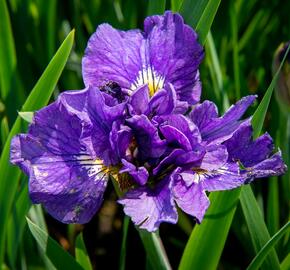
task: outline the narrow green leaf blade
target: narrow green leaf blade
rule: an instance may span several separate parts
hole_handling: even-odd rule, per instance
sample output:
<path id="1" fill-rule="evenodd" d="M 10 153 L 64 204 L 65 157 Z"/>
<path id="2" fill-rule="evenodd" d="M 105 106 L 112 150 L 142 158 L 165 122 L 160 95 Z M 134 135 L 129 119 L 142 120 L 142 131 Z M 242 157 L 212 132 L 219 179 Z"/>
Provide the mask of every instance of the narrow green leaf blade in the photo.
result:
<path id="1" fill-rule="evenodd" d="M 208 33 L 215 17 L 217 11 L 220 4 L 221 0 L 204 0 L 198 1 L 184 0 L 181 6 L 180 11 L 181 15 L 184 17 L 185 21 L 195 29 L 199 35 L 199 39 L 202 44 L 204 44 Z"/>
<path id="2" fill-rule="evenodd" d="M 196 28 L 199 21 L 209 1 L 210 0 L 191 1 L 193 0 L 184 0 L 181 5 L 179 11 L 187 23 L 191 25 L 194 28 Z"/>
<path id="3" fill-rule="evenodd" d="M 2 147 L 4 147 L 4 146 L 9 134 L 9 127 L 7 117 L 3 117 L 3 120 L 2 118 L 1 122 L 0 136 L 1 136 Z"/>
<path id="4" fill-rule="evenodd" d="M 181 6 L 183 2 L 183 0 L 171 0 L 171 9 L 174 13 L 175 12 L 179 11 Z"/>
<path id="5" fill-rule="evenodd" d="M 281 268 L 281 270 L 289 270 L 290 268 L 290 254 L 288 254 L 284 260 L 282 262 L 280 266 Z"/>
<path id="6" fill-rule="evenodd" d="M 30 230 L 30 231 L 37 242 L 39 246 L 46 255 L 54 265 L 57 269 L 70 269 L 81 270 L 83 269 L 75 260 L 72 256 L 68 253 L 54 240 L 50 237 L 49 237 L 47 233 L 27 218 L 27 223 Z"/>
<path id="7" fill-rule="evenodd" d="M 253 133 L 254 138 L 258 137 L 262 130 L 263 125 L 266 114 L 272 95 L 274 89 L 277 82 L 278 76 L 289 52 L 290 46 L 290 45 L 289 45 L 287 50 L 279 67 L 273 78 L 271 83 L 266 91 L 266 92 L 262 100 L 254 114 L 252 120 L 252 125 L 254 130 Z"/>
<path id="8" fill-rule="evenodd" d="M 245 186 L 242 190 L 240 198 L 241 204 L 245 218 L 250 234 L 253 244 L 255 250 L 257 253 L 270 238 L 270 235 L 267 229 L 266 225 L 264 221 L 257 202 L 250 186 Z M 262 130 L 263 123 L 265 118 L 266 114 L 272 95 L 275 86 L 278 78 L 279 73 L 289 52 L 290 46 L 289 46 L 277 71 L 260 104 L 256 110 L 254 114 L 252 119 L 253 133 L 254 138 L 258 137 Z M 269 253 L 263 265 L 268 269 L 274 269 L 279 268 L 279 261 L 276 253 L 274 249 Z"/>
<path id="9" fill-rule="evenodd" d="M 270 240 L 266 243 L 256 256 L 248 267 L 247 270 L 256 270 L 260 267 L 267 256 L 271 251 L 275 244 L 280 240 L 283 235 L 289 231 L 290 225 L 290 221 L 284 225 Z"/>
<path id="10" fill-rule="evenodd" d="M 128 229 L 130 220 L 128 216 L 124 216 L 123 223 L 123 232 L 122 243 L 120 257 L 119 269 L 121 270 L 125 270 L 126 268 L 126 259 L 127 241 Z"/>
<path id="11" fill-rule="evenodd" d="M 4 253 L 5 233 L 7 221 L 18 185 L 18 181 L 20 176 L 20 170 L 17 168 L 9 164 L 9 156 L 10 144 L 12 137 L 22 131 L 21 118 L 18 116 L 9 134 L 2 152 L 0 160 L 0 172 L 1 170 L 0 179 L 0 196 L 1 200 L 5 201 L 5 204 L 0 203 L 0 229 L 1 233 L 0 242 L 0 265 L 2 264 Z M 24 111 L 33 111 L 39 109 L 47 104 L 51 96 L 71 51 L 74 38 L 74 30 L 67 37 L 45 70 L 25 102 L 22 109 Z"/>
<path id="12" fill-rule="evenodd" d="M 166 253 L 161 240 L 158 234 L 159 233 L 151 233 L 145 230 L 139 229 L 136 227 L 142 241 L 146 254 L 147 257 L 150 263 L 150 266 L 154 268 L 152 269 L 162 270 L 166 270 L 171 269 L 171 267 Z M 119 199 L 123 195 L 118 183 L 115 178 L 111 176 L 111 179 L 115 190 Z"/>
<path id="13" fill-rule="evenodd" d="M 11 86 L 11 82 L 12 82 L 16 67 L 16 54 L 12 31 L 9 14 L 7 6 L 5 0 L 0 0 L 0 16 L 1 20 L 0 27 L 0 95 L 4 101 L 7 96 Z"/>
<path id="14" fill-rule="evenodd" d="M 148 15 L 163 14 L 165 9 L 166 0 L 149 0 L 148 9 L 147 13 Z"/>
<path id="15" fill-rule="evenodd" d="M 179 266 L 179 270 L 198 269 L 203 269 L 212 270 L 216 269 L 230 228 L 237 204 L 240 192 L 239 188 L 231 191 L 211 193 L 210 198 L 211 204 L 204 219 L 200 225 L 196 225 L 187 243 Z"/>
<path id="16" fill-rule="evenodd" d="M 22 236 L 24 228 L 26 224 L 25 217 L 28 211 L 31 204 L 28 195 L 28 189 L 27 180 L 26 177 L 23 181 L 22 185 L 16 200 L 15 199 L 15 204 L 9 217 L 9 221 L 7 228 L 7 253 L 10 265 L 15 266 L 17 251 L 18 253 L 18 248 L 21 241 Z"/>
<path id="17" fill-rule="evenodd" d="M 144 230 L 138 229 L 137 229 L 141 238 L 144 247 L 151 266 L 154 268 L 152 269 L 160 270 L 164 269 L 168 270 L 172 268 L 171 267 L 158 233 L 150 233 Z"/>
<path id="18" fill-rule="evenodd" d="M 196 30 L 199 35 L 199 39 L 202 44 L 204 44 L 206 40 L 207 35 L 210 29 L 218 9 L 220 4 L 221 0 L 210 0 L 207 5 L 197 25 Z"/>
<path id="19" fill-rule="evenodd" d="M 32 123 L 34 112 L 18 112 L 18 115 L 24 120 L 29 123 Z"/>
<path id="20" fill-rule="evenodd" d="M 265 244 L 270 238 L 270 236 L 262 216 L 259 206 L 257 202 L 250 186 L 243 186 L 240 197 L 241 205 L 249 231 L 253 244 L 255 251 L 258 252 Z M 279 269 L 279 261 L 276 253 L 273 248 L 269 253 L 265 262 L 265 269 Z"/>
<path id="21" fill-rule="evenodd" d="M 88 255 L 87 252 L 83 238 L 83 234 L 81 233 L 77 236 L 76 241 L 76 246 L 75 251 L 76 261 L 86 270 L 92 270 L 92 266 Z"/>
<path id="22" fill-rule="evenodd" d="M 278 231 L 279 227 L 279 212 L 280 214 L 279 207 L 279 184 L 278 177 L 273 177 L 268 180 L 269 181 L 268 186 L 269 186 L 268 190 L 267 211 L 267 225 L 270 235 L 274 235 L 274 233 Z"/>

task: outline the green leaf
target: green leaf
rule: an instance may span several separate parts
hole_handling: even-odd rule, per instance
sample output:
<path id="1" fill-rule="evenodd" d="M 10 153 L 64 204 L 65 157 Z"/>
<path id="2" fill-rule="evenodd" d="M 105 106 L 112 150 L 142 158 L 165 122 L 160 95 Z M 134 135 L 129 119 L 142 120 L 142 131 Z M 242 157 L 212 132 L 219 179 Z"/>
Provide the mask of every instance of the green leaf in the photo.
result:
<path id="1" fill-rule="evenodd" d="M 209 70 L 213 83 L 215 95 L 219 102 L 219 104 L 223 110 L 224 112 L 228 107 L 229 109 L 229 101 L 228 96 L 224 88 L 223 81 L 222 69 L 220 63 L 217 53 L 215 43 L 211 33 L 211 31 L 209 31 L 205 45 L 206 54 L 205 55 L 205 59 L 208 66 Z"/>
<path id="2" fill-rule="evenodd" d="M 268 190 L 267 209 L 267 224 L 270 235 L 273 235 L 279 228 L 279 186 L 278 177 L 273 177 L 269 179 L 268 187 L 269 186 Z"/>
<path id="3" fill-rule="evenodd" d="M 233 62 L 234 79 L 235 91 L 235 97 L 238 101 L 241 97 L 240 90 L 240 75 L 239 56 L 239 52 L 238 33 L 238 25 L 237 20 L 238 12 L 236 11 L 236 7 L 235 3 L 237 3 L 233 1 L 231 2 L 230 15 L 230 21 L 232 38 Z"/>
<path id="4" fill-rule="evenodd" d="M 16 55 L 15 48 L 10 20 L 7 6 L 5 0 L 0 0 L 0 16 L 1 20 L 0 27 L 0 95 L 4 101 L 5 100 L 10 90 L 11 84 L 14 78 L 15 71 L 16 67 Z"/>
<path id="5" fill-rule="evenodd" d="M 191 25 L 194 28 L 196 28 L 209 1 L 210 0 L 191 1 L 193 0 L 183 0 L 182 5 L 181 3 L 180 9 L 179 11 L 187 23 Z"/>
<path id="6" fill-rule="evenodd" d="M 32 123 L 34 112 L 18 112 L 18 115 L 24 120 L 29 123 Z"/>
<path id="7" fill-rule="evenodd" d="M 147 13 L 148 15 L 163 14 L 165 9 L 166 0 L 149 0 L 148 9 Z"/>
<path id="8" fill-rule="evenodd" d="M 262 100 L 254 114 L 252 120 L 252 125 L 254 130 L 253 133 L 254 138 L 258 137 L 262 130 L 263 125 L 266 114 L 272 95 L 274 89 L 278 79 L 278 76 L 289 52 L 290 46 L 290 45 L 289 45 L 287 50 L 279 67 L 273 78 L 271 83 L 266 91 L 266 92 Z"/>
<path id="9" fill-rule="evenodd" d="M 181 6 L 180 11 L 181 15 L 184 17 L 185 21 L 189 24 L 196 30 L 199 35 L 199 39 L 202 44 L 204 44 L 208 33 L 215 17 L 217 11 L 220 4 L 221 0 L 204 0 L 198 1 L 184 0 Z"/>
<path id="10" fill-rule="evenodd" d="M 216 269 L 228 234 L 236 208 L 240 192 L 240 189 L 236 189 L 231 191 L 217 192 L 210 195 L 211 204 L 204 219 L 200 225 L 196 225 L 187 243 L 179 266 L 179 270 L 198 269 L 204 269 L 209 270 Z"/>
<path id="11" fill-rule="evenodd" d="M 153 270 L 154 269 L 158 270 L 167 269 L 171 269 L 171 267 L 160 238 L 158 234 L 159 233 L 150 233 L 145 230 L 137 229 L 138 231 L 144 246 L 146 253 L 148 259 Z"/>
<path id="12" fill-rule="evenodd" d="M 9 164 L 9 156 L 10 144 L 12 137 L 21 131 L 21 118 L 18 116 L 10 132 L 1 155 L 0 162 L 0 172 L 1 170 L 0 179 L 0 197 L 2 201 L 5 201 L 5 204 L 0 203 L 0 229 L 1 233 L 0 244 L 0 266 L 3 260 L 5 237 L 5 233 L 7 221 L 18 185 L 18 181 L 20 176 L 20 170 L 17 168 Z M 23 106 L 22 111 L 34 111 L 41 108 L 47 104 L 51 96 L 71 51 L 74 38 L 74 30 L 67 37 L 55 55 L 31 92 Z"/>
<path id="13" fill-rule="evenodd" d="M 171 269 L 171 267 L 166 253 L 161 240 L 158 234 L 159 233 L 151 233 L 145 230 L 139 229 L 136 227 L 142 241 L 144 248 L 146 252 L 146 255 L 150 263 L 150 266 L 154 269 L 160 270 L 167 269 Z M 110 175 L 110 178 L 112 181 L 115 190 L 119 198 L 123 196 L 123 192 L 121 191 L 118 183 L 114 177 Z"/>
<path id="14" fill-rule="evenodd" d="M 282 262 L 280 266 L 280 269 L 283 270 L 289 270 L 290 268 L 290 254 L 288 254 L 284 260 Z"/>
<path id="15" fill-rule="evenodd" d="M 49 237 L 47 233 L 35 224 L 29 219 L 27 217 L 27 223 L 30 230 L 30 231 L 41 249 L 46 255 L 54 265 L 57 269 L 69 269 L 80 270 L 84 269 L 75 261 L 75 259 L 68 253 L 54 240 L 50 237 Z"/>
<path id="16" fill-rule="evenodd" d="M 27 180 L 25 176 L 24 178 L 19 193 L 19 194 L 15 200 L 15 204 L 12 210 L 12 212 L 9 218 L 7 229 L 7 254 L 11 265 L 15 267 L 16 256 L 18 251 L 18 247 L 22 238 L 23 231 L 26 224 L 25 217 L 29 208 L 31 204 L 30 200 L 28 196 L 28 189 Z"/>
<path id="17" fill-rule="evenodd" d="M 263 246 L 270 238 L 270 235 L 268 231 L 262 215 L 257 202 L 250 186 L 245 186 L 242 190 L 240 198 L 241 204 L 246 221 L 248 227 L 255 251 L 258 252 Z M 290 46 L 289 46 L 279 67 L 273 78 L 273 79 L 264 96 L 260 104 L 256 110 L 253 116 L 252 122 L 253 130 L 253 134 L 254 138 L 258 137 L 262 130 L 263 123 L 265 118 L 266 114 L 272 95 L 275 86 L 278 78 L 279 73 L 289 52 Z M 269 254 L 263 266 L 267 269 L 274 269 L 279 268 L 279 261 L 276 253 L 274 248 Z"/>
<path id="18" fill-rule="evenodd" d="M 124 216 L 123 225 L 123 234 L 121 250 L 120 257 L 119 269 L 121 270 L 125 270 L 126 268 L 126 259 L 127 241 L 128 229 L 130 220 L 128 216 Z"/>
<path id="19" fill-rule="evenodd" d="M 87 252 L 83 238 L 83 234 L 81 233 L 77 236 L 76 240 L 76 244 L 75 251 L 76 261 L 86 270 L 92 270 L 92 266 L 88 255 Z"/>
<path id="20" fill-rule="evenodd" d="M 253 244 L 255 251 L 258 252 L 265 244 L 270 238 L 270 236 L 264 221 L 261 211 L 250 186 L 244 186 L 240 196 L 240 200 L 242 208 L 248 228 Z M 279 269 L 279 261 L 276 253 L 273 248 L 269 253 L 267 258 L 264 264 L 265 269 Z"/>
<path id="21" fill-rule="evenodd" d="M 33 223 L 46 233 L 48 234 L 47 226 L 45 220 L 43 210 L 41 205 L 39 204 L 32 204 L 28 213 L 28 215 L 29 219 L 32 220 Z M 56 270 L 55 266 L 53 264 L 47 256 L 44 250 L 38 245 L 37 247 L 38 247 L 39 254 L 41 258 L 44 263 L 46 269 L 49 270 Z M 25 218 L 24 219 L 26 222 Z"/>
<path id="22" fill-rule="evenodd" d="M 270 240 L 266 243 L 256 256 L 248 267 L 247 270 L 255 270 L 260 268 L 258 267 L 260 267 L 267 256 L 271 251 L 274 246 L 281 238 L 288 230 L 289 232 L 290 225 L 290 221 L 284 225 Z M 279 269 L 279 268 L 280 267 L 276 268 Z"/>
<path id="23" fill-rule="evenodd" d="M 1 127 L 0 131 L 2 146 L 4 146 L 6 141 L 8 137 L 9 131 L 9 127 L 7 117 L 3 117 L 3 119 L 1 121 Z"/>
<path id="24" fill-rule="evenodd" d="M 182 4 L 183 0 L 171 0 L 171 9 L 174 13 L 175 12 L 179 11 Z"/>

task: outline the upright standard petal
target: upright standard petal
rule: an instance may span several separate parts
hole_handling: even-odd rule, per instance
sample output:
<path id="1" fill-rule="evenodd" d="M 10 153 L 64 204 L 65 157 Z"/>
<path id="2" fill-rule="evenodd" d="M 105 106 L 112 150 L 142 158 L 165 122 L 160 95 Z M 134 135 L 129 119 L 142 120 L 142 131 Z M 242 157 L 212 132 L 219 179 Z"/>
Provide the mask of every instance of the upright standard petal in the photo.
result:
<path id="1" fill-rule="evenodd" d="M 88 150 L 82 141 L 83 130 L 88 124 L 73 113 L 58 100 L 50 105 L 35 113 L 34 121 L 29 129 L 29 134 L 20 134 L 13 138 L 11 148 L 11 155 L 10 159 L 12 163 L 20 166 L 29 176 L 29 193 L 31 198 L 34 203 L 41 203 L 54 218 L 66 223 L 83 223 L 88 222 L 100 206 L 103 199 L 103 193 L 107 184 L 107 168 L 103 165 L 102 161 L 91 157 Z"/>
<path id="2" fill-rule="evenodd" d="M 144 21 L 144 28 L 146 40 L 146 46 L 144 49 L 144 56 L 143 70 L 141 74 L 145 73 L 149 70 L 152 74 L 152 78 L 157 77 L 157 86 L 159 89 L 161 85 L 160 81 L 166 83 L 171 83 L 174 87 L 180 100 L 186 101 L 190 104 L 194 104 L 198 102 L 200 98 L 201 90 L 198 68 L 203 58 L 203 49 L 197 40 L 197 35 L 192 28 L 185 24 L 182 17 L 167 10 L 163 16 L 158 15 L 149 17 Z"/>
<path id="3" fill-rule="evenodd" d="M 184 101 L 193 104 L 199 102 L 201 91 L 198 68 L 203 57 L 203 48 L 197 41 L 197 34 L 187 25 L 185 25 L 181 16 L 168 11 L 163 16 L 152 16 L 147 18 L 144 23 L 144 33 L 138 30 L 122 31 L 116 30 L 107 24 L 100 25 L 90 39 L 88 43 L 82 63 L 82 67 L 84 80 L 86 86 L 91 85 L 99 87 L 111 81 L 118 83 L 124 91 L 129 93 L 143 85 L 148 84 L 150 94 L 152 97 L 157 90 L 163 89 L 166 84 L 171 83 L 176 91 L 178 100 Z"/>
<path id="4" fill-rule="evenodd" d="M 138 75 L 140 70 L 142 67 L 142 61 L 140 51 L 141 45 L 144 40 L 142 33 L 138 30 L 120 31 L 107 24 L 103 24 L 98 27 L 96 32 L 91 37 L 88 43 L 82 62 L 82 71 L 84 82 L 86 86 L 94 86 L 99 87 L 111 81 L 118 83 L 122 88 L 131 89 L 133 83 Z"/>

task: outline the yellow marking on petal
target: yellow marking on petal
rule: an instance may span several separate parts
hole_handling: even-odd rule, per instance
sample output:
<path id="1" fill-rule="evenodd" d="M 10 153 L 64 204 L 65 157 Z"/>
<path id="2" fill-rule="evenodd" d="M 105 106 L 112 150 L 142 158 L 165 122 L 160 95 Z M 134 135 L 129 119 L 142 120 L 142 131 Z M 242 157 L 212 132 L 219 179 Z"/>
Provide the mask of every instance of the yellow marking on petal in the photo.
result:
<path id="1" fill-rule="evenodd" d="M 134 90 L 141 86 L 145 85 L 146 84 L 148 85 L 149 91 L 150 96 L 153 96 L 155 93 L 157 91 L 162 88 L 163 88 L 165 79 L 164 78 L 164 77 L 158 74 L 155 70 L 150 67 L 147 67 L 140 71 L 134 83 L 132 84 L 131 89 Z"/>

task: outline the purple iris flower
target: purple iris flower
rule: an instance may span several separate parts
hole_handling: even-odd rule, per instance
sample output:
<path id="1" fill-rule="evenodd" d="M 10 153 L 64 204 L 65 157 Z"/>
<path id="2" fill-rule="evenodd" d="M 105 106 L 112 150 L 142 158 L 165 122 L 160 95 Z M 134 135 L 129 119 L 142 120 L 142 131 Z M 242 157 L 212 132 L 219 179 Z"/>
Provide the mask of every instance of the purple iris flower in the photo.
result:
<path id="1" fill-rule="evenodd" d="M 103 24 L 98 27 L 96 31 L 91 37 L 88 43 L 82 63 L 83 78 L 86 86 L 90 85 L 100 87 L 108 82 L 112 81 L 120 85 L 122 91 L 131 94 L 139 87 L 147 84 L 149 88 L 149 93 L 151 97 L 157 91 L 164 88 L 167 83 L 171 83 L 175 89 L 178 100 L 188 103 L 190 105 L 197 103 L 200 99 L 201 91 L 201 87 L 198 68 L 203 57 L 203 48 L 197 41 L 197 35 L 194 30 L 183 22 L 183 18 L 179 15 L 168 11 L 160 17 L 159 15 L 147 17 L 144 22 L 144 31 L 136 30 L 123 31 L 117 30 L 108 24 Z"/>
<path id="2" fill-rule="evenodd" d="M 120 158 L 124 156 L 131 140 L 130 128 L 121 128 L 124 117 L 125 103 L 120 103 L 114 98 L 101 92 L 97 89 L 90 87 L 81 91 L 68 91 L 60 95 L 57 101 L 40 110 L 35 112 L 33 122 L 30 126 L 27 134 L 21 134 L 14 137 L 11 143 L 10 161 L 20 167 L 29 177 L 29 193 L 33 203 L 41 203 L 52 216 L 61 221 L 67 223 L 75 222 L 80 223 L 88 222 L 100 206 L 103 199 L 103 194 L 107 185 L 109 173 L 114 173 Z"/>
<path id="3" fill-rule="evenodd" d="M 271 137 L 266 134 L 253 141 L 250 119 L 241 120 L 246 110 L 255 101 L 255 96 L 245 97 L 229 109 L 223 116 L 219 117 L 215 104 L 209 101 L 199 103 L 201 89 L 198 67 L 203 56 L 203 48 L 198 44 L 196 33 L 188 26 L 183 23 L 183 19 L 177 14 L 167 12 L 162 16 L 151 16 L 144 21 L 144 30 L 119 31 L 106 24 L 101 25 L 90 39 L 83 61 L 83 75 L 86 86 L 85 90 L 63 92 L 56 102 L 36 112 L 28 133 L 15 136 L 11 143 L 11 162 L 19 166 L 29 177 L 29 192 L 33 203 L 41 203 L 52 216 L 65 223 L 84 223 L 89 221 L 101 205 L 110 174 L 117 180 L 125 195 L 118 202 L 124 206 L 124 211 L 136 225 L 149 231 L 157 230 L 161 222 L 177 223 L 177 206 L 201 222 L 209 205 L 207 192 L 236 188 L 257 178 L 285 173 L 286 167 L 279 152 L 273 154 L 274 147 Z M 189 114 L 185 114 L 189 108 L 193 108 Z"/>
<path id="4" fill-rule="evenodd" d="M 139 186 L 131 189 L 119 201 L 124 207 L 125 213 L 132 218 L 133 222 L 142 228 L 152 231 L 157 230 L 161 222 L 176 223 L 178 218 L 176 204 L 185 212 L 195 217 L 200 223 L 210 203 L 206 192 L 233 189 L 251 181 L 255 178 L 259 178 L 283 174 L 286 168 L 279 151 L 273 154 L 274 146 L 271 138 L 267 133 L 254 140 L 252 138 L 252 131 L 250 119 L 240 120 L 247 109 L 255 99 L 255 96 L 247 96 L 230 108 L 223 116 L 219 117 L 217 109 L 214 103 L 207 101 L 195 106 L 188 116 L 179 114 L 157 115 L 150 120 L 146 115 L 136 115 L 127 121 L 135 137 L 149 138 L 146 143 L 145 138 L 139 146 L 147 155 L 141 155 L 142 159 L 138 158 L 140 168 L 136 167 L 123 161 L 125 171 L 131 175 Z M 148 173 L 143 173 L 146 168 Z M 152 127 L 148 128 L 150 122 Z M 151 143 L 154 137 L 154 144 Z"/>

